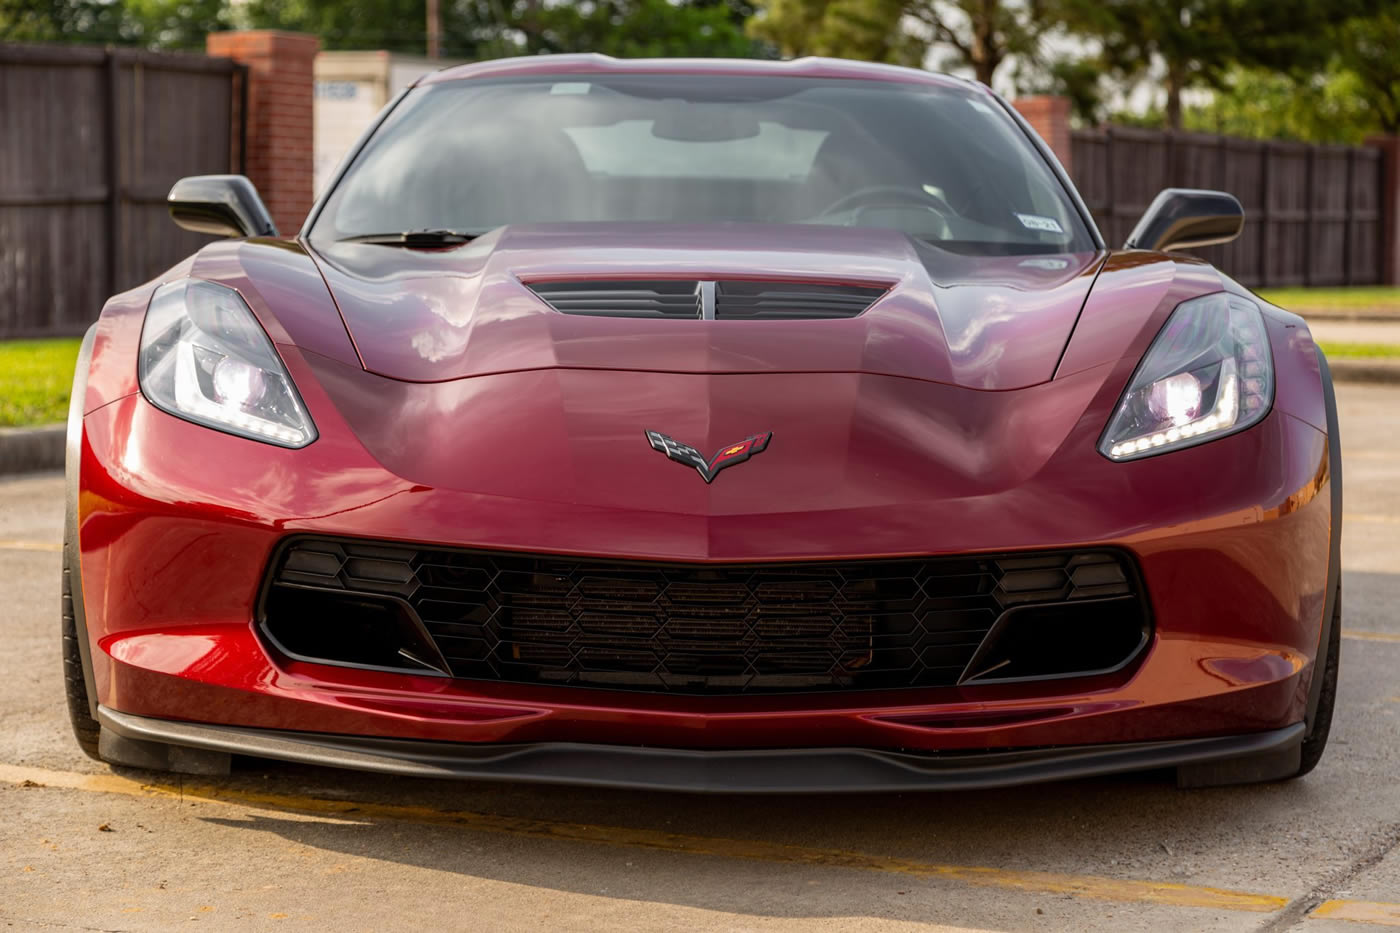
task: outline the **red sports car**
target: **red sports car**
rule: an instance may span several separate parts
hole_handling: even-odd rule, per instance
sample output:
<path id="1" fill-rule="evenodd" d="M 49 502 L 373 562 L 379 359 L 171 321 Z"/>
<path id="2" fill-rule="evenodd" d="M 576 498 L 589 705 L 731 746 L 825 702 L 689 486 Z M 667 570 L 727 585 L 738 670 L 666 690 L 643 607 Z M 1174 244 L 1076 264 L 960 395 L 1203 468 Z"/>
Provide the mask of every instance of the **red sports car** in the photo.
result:
<path id="1" fill-rule="evenodd" d="M 1341 481 L 1336 410 L 1328 368 L 1302 319 L 1257 298 L 1207 263 L 1168 251 L 1230 240 L 1244 213 L 1227 193 L 1168 189 L 1149 208 L 1124 249 L 1109 249 L 1056 159 L 1016 112 L 984 86 L 920 71 L 836 61 L 620 61 L 598 56 L 555 56 L 464 65 L 426 77 L 385 108 L 294 237 L 279 237 L 253 187 L 239 175 L 183 179 L 169 196 L 180 225 L 224 235 L 157 279 L 110 299 L 84 343 L 70 413 L 63 630 L 70 713 L 82 749 L 115 764 L 217 773 L 242 754 L 412 775 L 750 792 L 980 787 L 1169 767 L 1188 785 L 1288 778 L 1313 769 L 1326 743 L 1337 684 Z"/>

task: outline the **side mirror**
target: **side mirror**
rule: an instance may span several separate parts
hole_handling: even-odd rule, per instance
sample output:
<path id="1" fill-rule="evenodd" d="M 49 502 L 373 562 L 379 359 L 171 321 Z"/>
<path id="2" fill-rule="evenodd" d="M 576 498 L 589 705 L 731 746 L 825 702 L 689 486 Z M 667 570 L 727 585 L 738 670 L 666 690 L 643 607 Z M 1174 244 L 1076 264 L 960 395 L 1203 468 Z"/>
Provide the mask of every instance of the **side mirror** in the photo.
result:
<path id="1" fill-rule="evenodd" d="M 1240 234 L 1244 221 L 1244 211 L 1238 199 L 1225 192 L 1194 189 L 1168 188 L 1160 192 L 1147 209 L 1125 243 L 1125 248 L 1163 251 L 1177 249 L 1188 249 L 1229 242 Z"/>
<path id="2" fill-rule="evenodd" d="M 234 237 L 259 236 L 277 236 L 278 232 L 268 211 L 250 180 L 242 175 L 205 175 L 185 177 L 177 181 L 168 194 L 167 201 L 171 217 L 178 226 L 195 232 Z"/>

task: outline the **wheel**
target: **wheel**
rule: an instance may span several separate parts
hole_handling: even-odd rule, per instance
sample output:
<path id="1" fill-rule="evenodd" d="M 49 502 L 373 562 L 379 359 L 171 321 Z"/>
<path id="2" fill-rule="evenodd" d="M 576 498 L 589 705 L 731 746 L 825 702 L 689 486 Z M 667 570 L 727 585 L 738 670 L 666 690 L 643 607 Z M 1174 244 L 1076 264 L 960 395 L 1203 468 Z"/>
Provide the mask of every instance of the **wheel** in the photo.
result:
<path id="1" fill-rule="evenodd" d="M 1321 759 L 1329 737 L 1335 703 L 1339 673 L 1342 591 L 1339 581 L 1334 604 L 1334 609 L 1327 651 L 1327 660 L 1321 675 L 1323 679 L 1316 713 L 1311 734 L 1303 740 L 1300 767 L 1293 777 L 1301 777 L 1314 769 Z"/>
<path id="2" fill-rule="evenodd" d="M 1335 703 L 1339 668 L 1341 618 L 1341 587 L 1338 583 L 1324 665 L 1320 673 L 1322 679 L 1312 729 L 1300 745 L 1284 750 L 1231 759 L 1179 766 L 1177 770 L 1178 786 L 1195 788 L 1290 780 L 1307 774 L 1315 768 L 1321 759 L 1329 736 Z"/>
<path id="3" fill-rule="evenodd" d="M 61 635 L 65 690 L 70 722 L 76 740 L 83 752 L 93 759 L 101 760 L 98 752 L 100 725 L 91 715 L 80 650 L 73 600 L 73 575 L 70 565 L 70 545 L 64 543 L 61 594 Z"/>

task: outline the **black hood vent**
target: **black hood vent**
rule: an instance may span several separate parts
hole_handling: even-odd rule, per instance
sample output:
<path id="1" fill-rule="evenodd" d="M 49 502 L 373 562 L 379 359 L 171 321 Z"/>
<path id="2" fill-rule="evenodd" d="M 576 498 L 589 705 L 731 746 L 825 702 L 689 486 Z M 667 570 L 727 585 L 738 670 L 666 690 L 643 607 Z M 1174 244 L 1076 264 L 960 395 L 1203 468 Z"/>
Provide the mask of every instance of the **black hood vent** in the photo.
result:
<path id="1" fill-rule="evenodd" d="M 574 280 L 530 283 L 528 287 L 558 312 L 576 315 L 639 318 L 671 318 L 737 320 L 831 319 L 856 317 L 867 309 L 888 290 L 880 287 L 738 280 L 727 281 L 667 280 Z"/>
<path id="2" fill-rule="evenodd" d="M 699 283 L 693 280 L 647 280 L 595 281 L 564 281 L 531 283 L 528 287 L 558 312 L 576 315 L 643 318 L 700 318 L 702 313 Z"/>
<path id="3" fill-rule="evenodd" d="M 887 289 L 875 287 L 779 282 L 745 281 L 724 281 L 716 283 L 715 319 L 802 319 L 850 318 L 863 314 Z"/>

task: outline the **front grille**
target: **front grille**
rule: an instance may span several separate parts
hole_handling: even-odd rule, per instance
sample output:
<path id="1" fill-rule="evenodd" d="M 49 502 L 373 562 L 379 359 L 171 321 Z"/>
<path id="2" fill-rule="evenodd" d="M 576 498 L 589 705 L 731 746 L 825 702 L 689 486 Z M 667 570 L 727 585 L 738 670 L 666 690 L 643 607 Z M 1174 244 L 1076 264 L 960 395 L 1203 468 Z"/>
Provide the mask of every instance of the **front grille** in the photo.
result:
<path id="1" fill-rule="evenodd" d="M 324 649 L 307 648 L 307 631 L 325 632 L 347 594 L 408 610 L 422 637 L 405 636 L 404 667 L 436 667 L 449 676 L 466 679 L 705 694 L 948 686 L 1012 665 L 1019 676 L 1037 676 L 1033 659 L 997 660 L 1005 651 L 978 650 L 1003 617 L 1014 615 L 1024 627 L 1027 610 L 1042 606 L 1094 613 L 1134 632 L 1145 630 L 1145 615 L 1131 563 L 1114 551 L 1060 552 L 1031 555 L 743 565 L 658 564 L 409 547 L 333 539 L 296 538 L 275 558 L 264 604 L 262 627 L 276 644 L 297 643 L 296 657 L 336 661 L 334 639 L 323 635 Z M 425 643 L 438 654 L 426 658 Z"/>
<path id="2" fill-rule="evenodd" d="M 709 281 L 687 280 L 571 280 L 528 283 L 528 288 L 558 312 L 572 315 L 641 318 L 741 320 L 788 320 L 850 318 L 860 315 L 887 291 L 884 287 L 742 280 Z"/>

